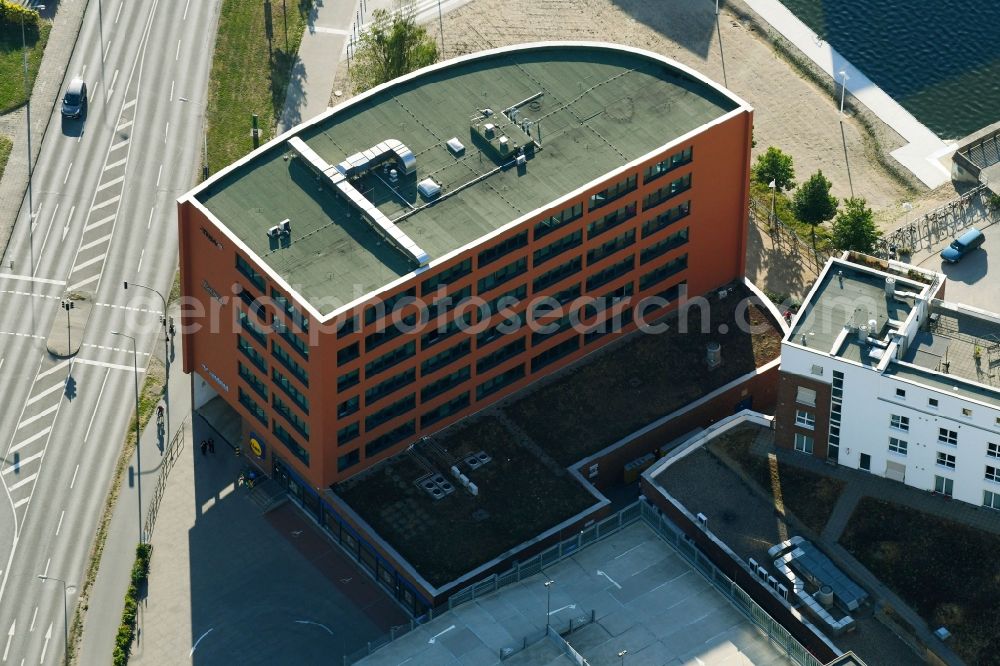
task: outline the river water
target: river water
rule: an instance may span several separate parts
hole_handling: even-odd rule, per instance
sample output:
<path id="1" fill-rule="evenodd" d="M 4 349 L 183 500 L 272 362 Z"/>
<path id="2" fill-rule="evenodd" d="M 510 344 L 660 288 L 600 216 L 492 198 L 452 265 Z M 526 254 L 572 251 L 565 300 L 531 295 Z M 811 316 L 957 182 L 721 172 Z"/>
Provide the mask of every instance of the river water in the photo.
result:
<path id="1" fill-rule="evenodd" d="M 1000 0 L 781 0 L 791 11 L 870 79 L 943 139 L 961 138 L 1000 119 Z"/>

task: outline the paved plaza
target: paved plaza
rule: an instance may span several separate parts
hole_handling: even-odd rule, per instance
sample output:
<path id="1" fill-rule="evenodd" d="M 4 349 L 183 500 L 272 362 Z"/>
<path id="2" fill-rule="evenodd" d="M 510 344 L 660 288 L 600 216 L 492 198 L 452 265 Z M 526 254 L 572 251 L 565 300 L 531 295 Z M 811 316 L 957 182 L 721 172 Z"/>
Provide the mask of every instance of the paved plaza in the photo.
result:
<path id="1" fill-rule="evenodd" d="M 410 666 L 488 665 L 500 663 L 500 656 L 506 649 L 515 652 L 503 664 L 573 664 L 552 639 L 542 638 L 548 610 L 553 627 L 564 632 L 571 622 L 594 614 L 595 621 L 569 634 L 565 640 L 593 666 L 620 664 L 619 652 L 627 650 L 627 664 L 700 664 L 704 666 L 739 664 L 791 664 L 741 613 L 650 528 L 640 521 L 523 581 L 449 611 L 377 651 L 360 663 L 375 666 L 406 664 Z M 547 600 L 546 580 L 554 580 Z M 529 645 L 521 649 L 527 636 Z"/>

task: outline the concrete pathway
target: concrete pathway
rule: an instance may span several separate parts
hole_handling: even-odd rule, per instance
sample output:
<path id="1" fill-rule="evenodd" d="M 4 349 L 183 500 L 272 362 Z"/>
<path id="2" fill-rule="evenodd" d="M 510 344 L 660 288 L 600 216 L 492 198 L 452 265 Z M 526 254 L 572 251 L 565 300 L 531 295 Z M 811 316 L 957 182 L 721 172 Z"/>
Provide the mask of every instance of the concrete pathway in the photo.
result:
<path id="1" fill-rule="evenodd" d="M 60 97 L 68 63 L 75 48 L 77 38 L 89 0 L 59 0 L 42 12 L 42 16 L 54 22 L 31 94 L 32 110 L 31 144 L 32 164 L 37 160 L 53 106 Z M 0 244 L 6 250 L 14 225 L 22 205 L 27 205 L 28 161 L 27 145 L 28 133 L 25 108 L 22 108 L 0 117 L 0 132 L 13 138 L 13 148 L 0 182 Z"/>
<path id="2" fill-rule="evenodd" d="M 826 42 L 821 39 L 778 0 L 746 0 L 747 4 L 762 18 L 839 84 L 843 81 L 840 72 L 847 74 L 847 90 L 906 141 L 906 145 L 892 152 L 892 156 L 930 189 L 950 181 L 950 171 L 940 162 L 941 158 L 953 152 L 954 147 L 943 141 L 888 95 Z"/>

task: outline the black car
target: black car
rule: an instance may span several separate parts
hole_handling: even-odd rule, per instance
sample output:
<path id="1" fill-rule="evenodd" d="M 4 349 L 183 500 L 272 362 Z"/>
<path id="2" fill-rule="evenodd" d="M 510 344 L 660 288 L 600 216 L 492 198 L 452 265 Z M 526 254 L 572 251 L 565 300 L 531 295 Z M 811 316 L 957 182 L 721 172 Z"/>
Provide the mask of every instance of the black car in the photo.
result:
<path id="1" fill-rule="evenodd" d="M 68 86 L 62 102 L 61 112 L 64 118 L 85 118 L 87 111 L 87 85 L 81 77 L 76 77 L 71 80 Z"/>

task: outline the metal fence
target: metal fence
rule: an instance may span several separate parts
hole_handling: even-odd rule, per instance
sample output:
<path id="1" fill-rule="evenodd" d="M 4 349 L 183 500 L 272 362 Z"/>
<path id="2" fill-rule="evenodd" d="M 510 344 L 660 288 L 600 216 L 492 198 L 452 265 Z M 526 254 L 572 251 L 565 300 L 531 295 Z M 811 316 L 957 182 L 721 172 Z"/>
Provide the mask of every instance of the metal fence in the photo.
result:
<path id="1" fill-rule="evenodd" d="M 770 204 L 750 196 L 749 213 L 750 221 L 769 235 L 775 247 L 780 247 L 789 254 L 814 264 L 816 272 L 824 265 L 828 258 L 838 253 L 832 250 L 814 250 L 809 243 L 799 236 L 797 232 L 775 215 L 771 215 Z"/>
<path id="2" fill-rule="evenodd" d="M 897 255 L 924 249 L 930 249 L 941 242 L 978 223 L 985 225 L 993 223 L 997 218 L 997 211 L 990 209 L 990 198 L 991 192 L 985 185 L 981 185 L 934 209 L 912 222 L 908 222 L 888 233 L 879 241 L 877 254 L 883 258 L 896 259 Z"/>
<path id="3" fill-rule="evenodd" d="M 173 436 L 164 448 L 160 466 L 160 470 L 146 514 L 143 527 L 144 534 L 147 542 L 151 536 L 154 528 L 159 506 L 165 489 L 169 472 L 177 459 L 185 441 L 184 432 L 188 418 L 185 418 Z"/>

